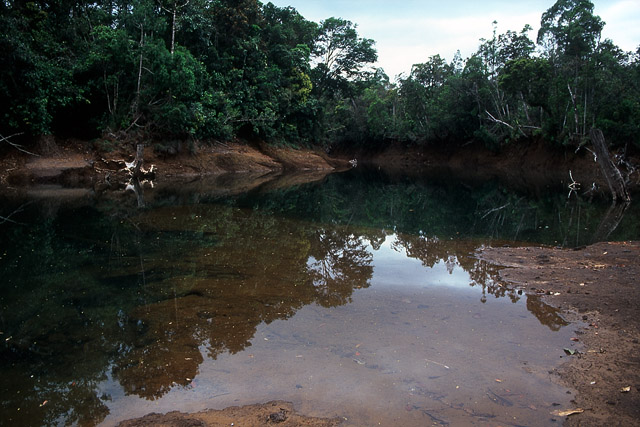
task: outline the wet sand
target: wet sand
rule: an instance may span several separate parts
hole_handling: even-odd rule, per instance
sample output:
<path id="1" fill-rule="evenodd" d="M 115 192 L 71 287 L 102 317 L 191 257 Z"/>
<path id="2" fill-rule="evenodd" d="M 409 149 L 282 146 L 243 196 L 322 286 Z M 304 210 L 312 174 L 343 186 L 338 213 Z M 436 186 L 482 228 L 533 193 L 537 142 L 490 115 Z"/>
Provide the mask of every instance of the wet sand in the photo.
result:
<path id="1" fill-rule="evenodd" d="M 561 309 L 567 318 L 581 321 L 587 324 L 575 337 L 577 343 L 581 343 L 580 350 L 568 357 L 569 361 L 554 372 L 565 384 L 578 392 L 574 399 L 575 407 L 584 411 L 567 417 L 566 426 L 637 425 L 640 415 L 640 242 L 622 242 L 618 243 L 599 243 L 577 250 L 566 250 L 546 248 L 487 248 L 480 253 L 481 258 L 506 267 L 501 273 L 502 279 L 512 285 L 543 297 L 545 301 Z"/>

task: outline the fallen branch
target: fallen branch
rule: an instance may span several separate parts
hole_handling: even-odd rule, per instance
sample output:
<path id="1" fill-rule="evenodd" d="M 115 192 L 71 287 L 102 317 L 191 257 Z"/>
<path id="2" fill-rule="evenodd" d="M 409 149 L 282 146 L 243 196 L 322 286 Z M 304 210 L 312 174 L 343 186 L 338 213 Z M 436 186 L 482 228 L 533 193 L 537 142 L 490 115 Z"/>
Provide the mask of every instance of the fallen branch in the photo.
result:
<path id="1" fill-rule="evenodd" d="M 128 127 L 124 132 L 127 133 L 133 126 L 137 125 L 137 121 L 142 117 L 142 114 L 138 114 L 138 115 L 135 119 Z"/>
<path id="2" fill-rule="evenodd" d="M 18 150 L 27 154 L 35 156 L 39 156 L 39 155 L 28 151 L 24 149 L 21 145 L 14 143 L 10 141 L 10 138 L 24 134 L 22 133 L 17 133 L 6 137 L 0 135 L 0 142 L 5 142 L 12 146 Z"/>
<path id="3" fill-rule="evenodd" d="M 489 110 L 485 110 L 486 114 L 488 115 L 490 119 L 496 123 L 506 126 L 512 130 L 516 130 L 513 126 L 501 120 L 495 118 L 492 114 L 487 111 Z"/>
<path id="4" fill-rule="evenodd" d="M 504 121 L 500 120 L 496 118 L 490 113 L 486 109 L 485 111 L 486 113 L 493 122 L 503 125 L 514 131 L 517 131 L 526 137 L 526 135 L 522 129 L 520 127 L 516 128 Z"/>
<path id="5" fill-rule="evenodd" d="M 573 177 L 572 175 L 572 171 L 570 169 L 569 171 L 569 175 L 571 179 L 572 182 L 568 185 L 568 187 L 570 190 L 570 191 L 567 197 L 568 198 L 570 197 L 572 193 L 577 192 L 580 188 L 580 183 L 576 182 Z"/>
<path id="6" fill-rule="evenodd" d="M 0 216 L 0 225 L 6 222 L 10 222 L 11 223 L 20 225 L 21 224 L 15 221 L 10 219 L 10 216 L 13 215 L 13 212 L 11 215 L 7 217 Z"/>
<path id="7" fill-rule="evenodd" d="M 606 142 L 602 130 L 594 128 L 590 132 L 590 138 L 594 147 L 595 154 L 597 155 L 598 162 L 609 186 L 614 201 L 619 199 L 625 202 L 630 202 L 631 199 L 626 187 L 624 180 L 621 173 L 612 160 L 606 145 Z"/>
<path id="8" fill-rule="evenodd" d="M 506 204 L 500 207 L 491 209 L 486 212 L 481 218 L 482 219 L 486 218 L 486 217 L 492 213 L 499 211 L 509 206 L 511 202 L 507 202 Z"/>

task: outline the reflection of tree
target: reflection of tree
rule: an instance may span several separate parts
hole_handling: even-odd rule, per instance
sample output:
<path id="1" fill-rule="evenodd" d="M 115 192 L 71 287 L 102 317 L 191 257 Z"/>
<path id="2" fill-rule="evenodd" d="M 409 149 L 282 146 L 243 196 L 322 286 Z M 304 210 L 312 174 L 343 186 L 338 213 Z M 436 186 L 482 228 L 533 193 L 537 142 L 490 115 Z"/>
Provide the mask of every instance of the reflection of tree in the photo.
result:
<path id="1" fill-rule="evenodd" d="M 193 325 L 190 316 L 199 300 L 196 296 L 165 300 L 149 306 L 141 306 L 133 311 L 129 317 L 144 327 L 143 331 L 137 330 L 133 338 L 132 348 L 114 369 L 114 377 L 118 379 L 128 394 L 135 394 L 148 399 L 159 397 L 169 391 L 174 384 L 186 386 L 196 376 L 198 366 L 203 360 L 199 347 L 198 337 L 194 335 Z"/>
<path id="2" fill-rule="evenodd" d="M 469 181 L 461 184 L 455 176 L 447 180 L 440 177 L 389 177 L 382 172 L 359 168 L 348 172 L 328 176 L 321 185 L 311 184 L 301 188 L 292 188 L 256 195 L 243 200 L 243 205 L 263 209 L 283 215 L 302 217 L 324 223 L 338 223 L 413 234 L 427 234 L 443 240 L 480 237 L 484 240 L 525 241 L 566 246 L 576 246 L 591 243 L 591 238 L 608 206 L 573 196 L 568 204 L 564 185 L 554 191 L 546 179 L 517 183 L 511 180 L 508 186 L 495 181 Z M 616 240 L 633 239 L 639 233 L 632 214 L 626 214 L 627 223 L 616 228 Z"/>
<path id="3" fill-rule="evenodd" d="M 518 293 L 499 282 L 499 268 L 472 255 L 478 250 L 480 244 L 474 241 L 464 240 L 443 240 L 433 237 L 398 234 L 392 244 L 393 248 L 397 250 L 404 249 L 409 257 L 419 259 L 425 267 L 431 268 L 442 261 L 445 265 L 450 275 L 457 266 L 468 272 L 471 280 L 469 286 L 480 286 L 482 290 L 482 299 L 484 303 L 487 294 L 493 295 L 497 298 L 508 296 L 514 302 L 519 300 Z"/>
<path id="4" fill-rule="evenodd" d="M 76 219 L 61 206 L 57 216 L 49 216 L 44 220 L 38 215 L 23 218 L 26 225 L 13 227 L 9 233 L 0 236 L 4 246 L 0 261 L 0 313 L 2 337 L 0 348 L 0 419 L 10 425 L 52 425 L 62 422 L 80 425 L 98 423 L 108 415 L 108 409 L 97 392 L 97 385 L 108 377 L 106 373 L 112 356 L 120 343 L 112 337 L 118 337 L 121 330 L 116 322 L 107 320 L 121 301 L 111 288 L 101 286 L 92 273 L 93 264 L 100 259 L 96 254 L 101 250 L 101 239 L 94 239 L 93 233 L 103 229 L 104 223 L 97 221 L 90 210 L 81 211 L 86 227 L 78 229 Z"/>
<path id="5" fill-rule="evenodd" d="M 599 225 L 592 238 L 592 242 L 598 242 L 607 241 L 609 237 L 618 227 L 630 205 L 630 202 L 622 202 L 616 203 L 614 202 L 605 213 Z"/>
<path id="6" fill-rule="evenodd" d="M 439 262 L 444 262 L 447 266 L 447 270 L 451 273 L 455 265 L 465 270 L 470 276 L 470 286 L 480 286 L 482 290 L 481 302 L 485 302 L 488 295 L 492 295 L 496 298 L 508 297 L 514 303 L 520 300 L 520 293 L 500 281 L 499 274 L 500 267 L 490 263 L 483 261 L 472 255 L 478 250 L 480 245 L 469 241 L 451 240 L 442 241 L 436 238 L 429 238 L 422 236 L 398 235 L 392 246 L 398 249 L 404 248 L 408 256 L 421 260 L 426 267 L 432 267 Z M 538 295 L 528 295 L 526 301 L 527 309 L 544 325 L 555 331 L 568 324 L 559 314 L 559 310 L 544 303 Z"/>
<path id="7" fill-rule="evenodd" d="M 521 196 L 500 187 L 487 187 L 473 195 L 477 200 L 475 229 L 492 238 L 513 241 L 525 241 L 544 242 L 565 247 L 574 247 L 599 241 L 607 240 L 613 231 L 622 228 L 618 226 L 623 219 L 628 206 L 624 204 L 615 204 L 606 209 L 606 205 L 599 204 L 593 197 L 586 199 L 575 193 L 568 201 L 565 193 L 557 193 L 551 192 L 532 197 Z M 627 229 L 623 232 L 634 236 L 632 229 Z"/>
<path id="8" fill-rule="evenodd" d="M 563 326 L 569 325 L 559 314 L 559 309 L 558 309 L 547 304 L 543 301 L 539 295 L 528 295 L 526 305 L 528 310 L 535 315 L 542 324 L 549 327 L 552 331 L 558 331 Z"/>
<path id="9" fill-rule="evenodd" d="M 315 238 L 311 240 L 309 267 L 310 278 L 317 292 L 317 302 L 324 306 L 334 306 L 350 302 L 350 298 L 354 288 L 361 288 L 368 287 L 373 272 L 372 257 L 361 237 L 350 233 L 343 229 L 328 229 L 324 228 L 315 232 Z"/>
<path id="10" fill-rule="evenodd" d="M 200 347 L 205 346 L 209 357 L 215 358 L 225 352 L 236 353 L 248 347 L 258 325 L 293 316 L 300 307 L 313 303 L 329 306 L 347 303 L 354 289 L 367 286 L 372 274 L 371 255 L 362 239 L 343 227 L 325 227 L 319 232 L 313 224 L 278 219 L 258 212 L 219 206 L 195 206 L 158 209 L 139 216 L 136 221 L 147 236 L 147 247 L 158 252 L 148 254 L 149 276 L 157 280 L 147 280 L 143 301 L 152 301 L 129 312 L 130 324 L 135 331 L 128 343 L 128 350 L 117 364 L 114 374 L 128 392 L 150 399 L 159 398 L 175 385 L 186 386 L 195 376 L 202 359 Z M 189 242 L 180 236 L 194 236 L 195 232 L 209 237 Z"/>

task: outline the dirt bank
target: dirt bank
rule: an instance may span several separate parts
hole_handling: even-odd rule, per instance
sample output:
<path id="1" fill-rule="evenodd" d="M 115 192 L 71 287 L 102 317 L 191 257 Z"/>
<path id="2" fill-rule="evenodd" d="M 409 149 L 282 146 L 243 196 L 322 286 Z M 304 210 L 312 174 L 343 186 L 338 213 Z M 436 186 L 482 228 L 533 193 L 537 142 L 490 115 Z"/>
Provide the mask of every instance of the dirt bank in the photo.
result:
<path id="1" fill-rule="evenodd" d="M 283 427 L 290 426 L 325 427 L 340 425 L 340 421 L 335 419 L 327 419 L 308 417 L 298 415 L 290 402 L 275 401 L 262 404 L 239 407 L 230 407 L 223 410 L 211 410 L 189 414 L 174 412 L 166 414 L 150 414 L 141 418 L 125 421 L 119 424 L 120 427 L 140 427 L 144 426 L 165 427 L 236 426 L 252 427 L 278 425 Z"/>
<path id="2" fill-rule="evenodd" d="M 439 176 L 454 176 L 458 179 L 481 180 L 499 179 L 515 189 L 528 190 L 557 186 L 567 187 L 572 181 L 571 176 L 579 185 L 580 191 L 590 190 L 594 184 L 602 193 L 608 193 L 608 185 L 599 165 L 594 160 L 593 154 L 585 148 L 580 149 L 576 154 L 575 149 L 553 146 L 542 141 L 521 141 L 503 147 L 498 151 L 492 151 L 479 144 L 447 147 L 415 146 L 407 147 L 399 143 L 389 145 L 377 152 L 365 152 L 350 155 L 366 163 L 382 168 L 391 173 Z M 640 158 L 633 156 L 627 160 L 632 167 L 629 171 L 624 164 L 619 165 L 622 173 L 629 176 L 629 186 L 631 191 L 637 191 L 640 187 Z"/>
<path id="3" fill-rule="evenodd" d="M 154 183 L 179 182 L 231 173 L 274 174 L 298 171 L 315 171 L 320 174 L 348 168 L 347 160 L 333 159 L 319 150 L 299 150 L 282 147 L 271 147 L 261 143 L 250 144 L 243 141 L 215 142 L 195 143 L 188 147 L 178 144 L 171 145 L 170 149 L 160 148 L 158 144 L 148 143 L 144 150 L 144 169 L 154 168 Z M 132 144 L 109 141 L 90 142 L 73 140 L 57 140 L 53 138 L 43 138 L 32 151 L 33 155 L 10 149 L 0 154 L 0 184 L 5 187 L 23 187 L 44 184 L 58 184 L 68 187 L 112 187 L 125 184 L 130 177 L 124 163 L 134 161 L 135 148 Z"/>
<path id="4" fill-rule="evenodd" d="M 574 343 L 565 350 L 567 361 L 555 372 L 567 386 L 577 391 L 574 401 L 575 408 L 584 411 L 567 417 L 566 426 L 637 425 L 640 415 L 640 288 L 638 280 L 640 276 L 640 242 L 623 242 L 619 243 L 600 243 L 578 250 L 569 250 L 546 248 L 487 248 L 478 253 L 481 259 L 506 267 L 499 273 L 502 280 L 527 292 L 544 295 L 546 302 L 562 309 L 567 320 L 583 322 L 584 327 L 577 331 Z"/>
<path id="5" fill-rule="evenodd" d="M 292 172 L 311 172 L 323 176 L 334 171 L 351 168 L 349 160 L 356 158 L 359 164 L 372 166 L 383 169 L 390 174 L 443 177 L 448 176 L 476 181 L 499 179 L 515 189 L 535 191 L 550 187 L 565 188 L 572 182 L 571 177 L 579 184 L 579 192 L 587 192 L 594 188 L 608 198 L 608 185 L 591 153 L 584 149 L 579 152 L 551 146 L 542 142 L 525 142 L 509 145 L 497 152 L 472 144 L 459 147 L 408 147 L 400 143 L 390 144 L 382 150 L 358 153 L 339 153 L 331 157 L 321 150 L 299 149 L 271 146 L 259 141 L 251 142 L 238 140 L 229 142 L 211 141 L 206 143 L 148 142 L 144 150 L 144 168 L 154 167 L 154 184 L 183 182 L 231 173 L 247 173 L 277 176 Z M 38 156 L 26 154 L 8 146 L 0 147 L 0 187 L 25 187 L 43 184 L 57 184 L 67 187 L 92 187 L 98 189 L 123 187 L 130 177 L 124 163 L 134 161 L 135 147 L 130 143 L 105 140 L 85 141 L 57 139 L 43 136 L 35 146 L 29 149 Z M 620 168 L 624 175 L 628 174 L 630 191 L 635 192 L 640 188 L 640 157 L 627 159 L 634 169 Z"/>

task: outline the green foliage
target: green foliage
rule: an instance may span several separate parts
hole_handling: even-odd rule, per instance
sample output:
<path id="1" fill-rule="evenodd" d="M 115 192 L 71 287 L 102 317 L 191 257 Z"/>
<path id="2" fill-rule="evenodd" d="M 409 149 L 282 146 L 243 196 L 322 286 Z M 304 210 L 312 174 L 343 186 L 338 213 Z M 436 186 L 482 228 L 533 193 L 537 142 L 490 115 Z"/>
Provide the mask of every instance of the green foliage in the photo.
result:
<path id="1" fill-rule="evenodd" d="M 21 2 L 10 6 L 3 5 L 0 17 L 0 25 L 3 29 L 0 39 L 0 61 L 3 65 L 3 70 L 0 76 L 0 121 L 3 133 L 23 131 L 33 134 L 45 134 L 50 132 L 53 120 L 57 111 L 70 103 L 81 99 L 81 90 L 72 81 L 72 52 L 56 27 L 55 16 L 48 10 L 42 8 L 35 2 Z"/>
<path id="2" fill-rule="evenodd" d="M 342 94 L 348 96 L 353 88 L 349 83 L 352 79 L 363 77 L 362 66 L 377 61 L 377 54 L 374 48 L 375 43 L 372 39 L 359 38 L 355 25 L 350 21 L 339 18 L 331 17 L 322 22 L 319 30 L 313 54 L 318 63 L 313 71 L 314 81 L 317 90 L 320 94 L 331 96 Z"/>
<path id="3" fill-rule="evenodd" d="M 537 40 L 539 44 L 543 44 L 555 54 L 584 58 L 594 51 L 600 39 L 600 35 L 605 23 L 597 16 L 593 14 L 594 4 L 588 0 L 557 0 L 542 16 L 540 29 Z"/>
<path id="4" fill-rule="evenodd" d="M 481 40 L 476 52 L 464 60 L 458 53 L 449 64 L 439 54 L 428 58 L 392 83 L 383 71 L 370 68 L 377 59 L 374 41 L 360 36 L 355 23 L 334 16 L 319 23 L 308 21 L 291 7 L 282 8 L 254 0 L 172 2 L 153 0 L 78 2 L 0 2 L 0 59 L 4 67 L 0 79 L 0 134 L 7 135 L 23 131 L 28 135 L 59 133 L 94 138 L 114 132 L 130 132 L 142 137 L 165 139 L 260 138 L 272 143 L 295 145 L 313 144 L 352 150 L 399 141 L 422 144 L 457 145 L 474 140 L 494 148 L 519 138 L 540 137 L 563 144 L 579 143 L 593 126 L 601 128 L 612 145 L 640 147 L 640 52 L 622 52 L 612 41 L 599 39 L 604 23 L 594 12 L 594 4 L 587 0 L 558 0 L 542 15 L 537 47 L 528 35 L 532 27 L 498 33 L 495 21 L 491 38 Z"/>

